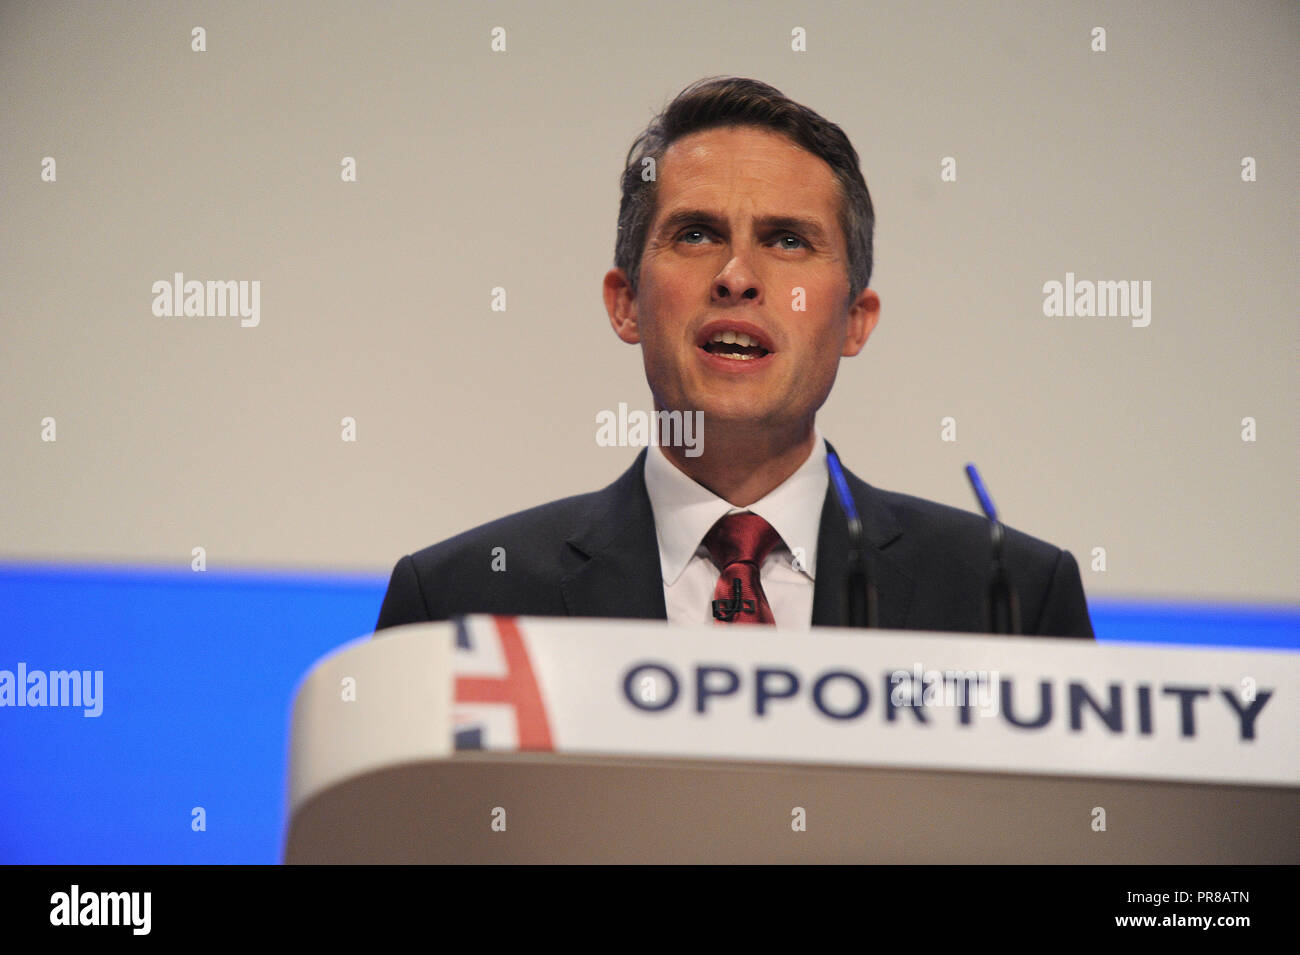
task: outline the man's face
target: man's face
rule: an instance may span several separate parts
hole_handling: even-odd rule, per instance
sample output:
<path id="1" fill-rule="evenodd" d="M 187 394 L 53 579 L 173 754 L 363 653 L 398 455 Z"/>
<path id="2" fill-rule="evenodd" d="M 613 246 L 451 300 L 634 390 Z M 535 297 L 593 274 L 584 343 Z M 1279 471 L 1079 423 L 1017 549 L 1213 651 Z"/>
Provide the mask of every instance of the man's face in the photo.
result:
<path id="1" fill-rule="evenodd" d="M 879 300 L 869 288 L 848 304 L 848 254 L 839 221 L 840 191 L 828 164 L 784 137 L 756 127 L 726 127 L 688 135 L 671 145 L 659 163 L 656 211 L 646 239 L 637 294 L 633 298 L 620 269 L 606 276 L 605 295 L 613 326 L 623 341 L 642 344 L 645 372 L 658 409 L 704 411 L 712 423 L 764 429 L 807 426 L 830 393 L 841 357 L 858 354 L 878 319 Z"/>

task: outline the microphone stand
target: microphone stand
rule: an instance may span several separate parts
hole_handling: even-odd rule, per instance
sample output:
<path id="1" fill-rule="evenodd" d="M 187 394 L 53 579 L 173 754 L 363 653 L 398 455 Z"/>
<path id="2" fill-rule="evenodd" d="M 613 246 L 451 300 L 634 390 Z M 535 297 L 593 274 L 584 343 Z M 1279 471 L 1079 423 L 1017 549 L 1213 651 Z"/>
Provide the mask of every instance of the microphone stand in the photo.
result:
<path id="1" fill-rule="evenodd" d="M 1020 607 L 1017 592 L 1011 584 L 1003 559 L 1004 544 L 1006 535 L 1004 525 L 999 521 L 996 509 L 974 465 L 968 463 L 965 470 L 981 508 L 990 522 L 992 558 L 989 574 L 989 582 L 984 605 L 984 628 L 987 633 L 1021 635 Z"/>
<path id="2" fill-rule="evenodd" d="M 827 466 L 838 503 L 846 518 L 849 539 L 847 589 L 847 604 L 849 612 L 849 626 L 857 628 L 878 628 L 878 597 L 874 581 L 867 573 L 867 555 L 861 522 L 837 455 L 828 449 L 827 456 Z"/>

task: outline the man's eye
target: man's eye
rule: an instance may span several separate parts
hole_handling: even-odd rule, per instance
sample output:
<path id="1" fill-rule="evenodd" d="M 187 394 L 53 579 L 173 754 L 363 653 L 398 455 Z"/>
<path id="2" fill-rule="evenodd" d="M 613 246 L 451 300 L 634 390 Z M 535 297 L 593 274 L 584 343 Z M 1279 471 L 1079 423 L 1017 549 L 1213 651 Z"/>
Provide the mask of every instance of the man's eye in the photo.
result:
<path id="1" fill-rule="evenodd" d="M 779 238 L 779 242 L 783 243 L 790 242 L 797 243 L 797 245 L 782 245 L 783 249 L 796 250 L 800 248 L 807 248 L 807 244 L 801 237 L 791 234 L 785 234 Z"/>
<path id="2" fill-rule="evenodd" d="M 705 237 L 703 230 L 695 229 L 689 229 L 680 234 L 679 239 L 687 241 L 690 244 L 700 244 L 689 237 L 699 236 L 701 238 Z"/>

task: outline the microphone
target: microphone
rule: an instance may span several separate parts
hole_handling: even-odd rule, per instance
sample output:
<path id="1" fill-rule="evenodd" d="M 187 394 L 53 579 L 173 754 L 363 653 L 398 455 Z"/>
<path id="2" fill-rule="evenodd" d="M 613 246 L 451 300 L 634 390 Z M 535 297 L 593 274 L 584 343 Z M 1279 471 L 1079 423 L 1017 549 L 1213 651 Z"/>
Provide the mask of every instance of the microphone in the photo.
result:
<path id="1" fill-rule="evenodd" d="M 849 623 L 850 627 L 878 628 L 878 601 L 874 581 L 868 576 L 866 568 L 866 553 L 863 541 L 862 525 L 852 496 L 849 490 L 838 455 L 827 448 L 827 465 L 832 485 L 847 522 L 849 536 L 847 594 L 849 613 Z"/>
<path id="2" fill-rule="evenodd" d="M 998 518 L 996 509 L 974 465 L 968 462 L 965 471 L 981 508 L 989 520 L 993 553 L 984 608 L 984 630 L 989 633 L 1021 635 L 1020 610 L 1018 596 L 1011 584 L 1003 562 L 1003 546 L 1005 538 L 1005 528 Z"/>

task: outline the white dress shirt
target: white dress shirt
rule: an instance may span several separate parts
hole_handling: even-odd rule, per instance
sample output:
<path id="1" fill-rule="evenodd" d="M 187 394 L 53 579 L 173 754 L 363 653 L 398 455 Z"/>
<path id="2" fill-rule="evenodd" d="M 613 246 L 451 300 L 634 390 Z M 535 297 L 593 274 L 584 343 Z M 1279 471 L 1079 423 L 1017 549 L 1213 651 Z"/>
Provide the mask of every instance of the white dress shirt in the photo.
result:
<path id="1" fill-rule="evenodd" d="M 746 508 L 735 507 L 686 475 L 657 446 L 648 448 L 644 476 L 656 526 L 668 622 L 680 625 L 713 623 L 711 603 L 720 573 L 703 544 L 704 536 L 723 515 L 748 511 L 759 515 L 775 528 L 781 539 L 760 568 L 760 580 L 778 628 L 811 630 L 820 519 L 829 482 L 826 466 L 826 447 L 820 431 L 815 429 L 813 449 L 808 458 L 785 482 Z"/>

